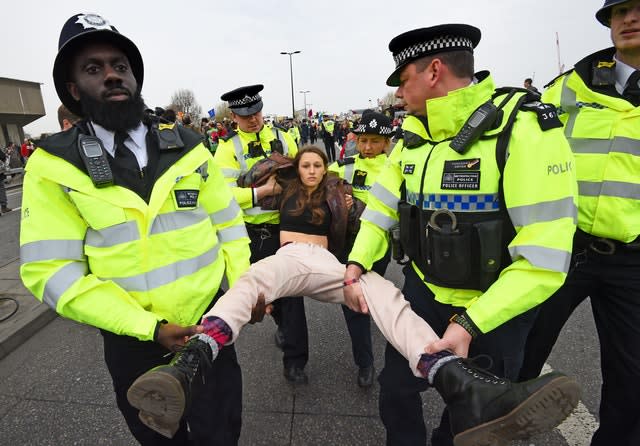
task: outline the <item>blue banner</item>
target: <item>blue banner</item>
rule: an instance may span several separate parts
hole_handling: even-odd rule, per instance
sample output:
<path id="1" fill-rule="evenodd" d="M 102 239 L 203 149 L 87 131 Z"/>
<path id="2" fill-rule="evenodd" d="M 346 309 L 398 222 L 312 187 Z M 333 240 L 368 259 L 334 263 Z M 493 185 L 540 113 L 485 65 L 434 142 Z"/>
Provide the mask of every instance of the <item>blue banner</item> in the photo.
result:
<path id="1" fill-rule="evenodd" d="M 214 118 L 215 116 L 215 109 L 212 109 L 208 111 L 209 116 L 210 118 Z"/>

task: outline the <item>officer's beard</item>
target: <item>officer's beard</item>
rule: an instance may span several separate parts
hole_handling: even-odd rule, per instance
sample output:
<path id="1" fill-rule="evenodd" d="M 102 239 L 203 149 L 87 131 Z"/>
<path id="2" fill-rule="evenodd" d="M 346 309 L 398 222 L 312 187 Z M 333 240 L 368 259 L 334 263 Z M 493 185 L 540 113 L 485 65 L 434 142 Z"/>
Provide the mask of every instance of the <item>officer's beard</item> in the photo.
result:
<path id="1" fill-rule="evenodd" d="M 138 127 L 144 115 L 145 105 L 139 89 L 125 101 L 108 101 L 105 96 L 109 94 L 109 91 L 105 92 L 102 99 L 98 100 L 83 90 L 78 89 L 80 103 L 85 117 L 108 130 L 113 131 L 127 131 Z"/>

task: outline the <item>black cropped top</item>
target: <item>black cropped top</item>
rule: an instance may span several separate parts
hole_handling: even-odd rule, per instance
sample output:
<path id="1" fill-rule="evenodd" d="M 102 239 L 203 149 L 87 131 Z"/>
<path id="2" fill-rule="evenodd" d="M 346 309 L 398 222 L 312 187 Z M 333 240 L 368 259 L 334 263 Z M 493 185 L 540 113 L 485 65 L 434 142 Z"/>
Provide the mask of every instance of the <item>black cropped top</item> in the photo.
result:
<path id="1" fill-rule="evenodd" d="M 330 231 L 331 213 L 326 201 L 323 201 L 322 208 L 324 212 L 324 216 L 322 222 L 318 225 L 311 223 L 312 217 L 312 212 L 307 206 L 301 215 L 295 216 L 289 213 L 296 208 L 296 197 L 294 194 L 285 202 L 280 213 L 280 230 L 302 233 L 312 235 L 328 236 Z"/>

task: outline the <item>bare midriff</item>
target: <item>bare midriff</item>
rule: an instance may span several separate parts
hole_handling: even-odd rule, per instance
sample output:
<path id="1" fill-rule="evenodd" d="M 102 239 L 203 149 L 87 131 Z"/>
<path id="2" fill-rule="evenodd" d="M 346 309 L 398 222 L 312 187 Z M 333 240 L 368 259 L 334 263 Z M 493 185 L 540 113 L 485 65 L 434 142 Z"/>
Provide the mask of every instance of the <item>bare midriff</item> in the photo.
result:
<path id="1" fill-rule="evenodd" d="M 323 235 L 314 235 L 297 232 L 280 230 L 280 243 L 282 247 L 284 244 L 293 242 L 300 243 L 308 243 L 321 246 L 328 249 L 328 237 Z"/>

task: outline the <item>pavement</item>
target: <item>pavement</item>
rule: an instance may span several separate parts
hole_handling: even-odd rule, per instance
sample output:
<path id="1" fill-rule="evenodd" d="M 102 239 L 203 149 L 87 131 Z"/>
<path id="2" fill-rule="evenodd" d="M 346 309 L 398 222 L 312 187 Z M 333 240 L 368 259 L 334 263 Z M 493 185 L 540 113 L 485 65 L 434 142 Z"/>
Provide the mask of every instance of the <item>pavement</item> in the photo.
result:
<path id="1" fill-rule="evenodd" d="M 34 334 L 56 317 L 56 313 L 46 305 L 38 302 L 22 283 L 19 277 L 19 271 L 20 263 L 19 259 L 14 259 L 0 266 L 0 360 L 21 345 Z M 7 190 L 18 189 L 22 184 L 22 176 L 19 171 L 23 169 L 12 169 L 17 174 L 10 177 L 5 184 Z"/>

